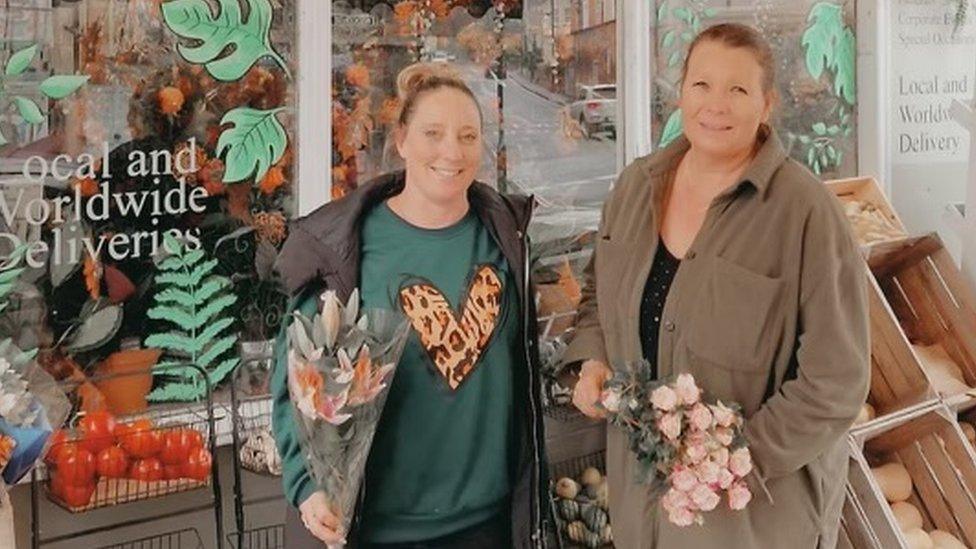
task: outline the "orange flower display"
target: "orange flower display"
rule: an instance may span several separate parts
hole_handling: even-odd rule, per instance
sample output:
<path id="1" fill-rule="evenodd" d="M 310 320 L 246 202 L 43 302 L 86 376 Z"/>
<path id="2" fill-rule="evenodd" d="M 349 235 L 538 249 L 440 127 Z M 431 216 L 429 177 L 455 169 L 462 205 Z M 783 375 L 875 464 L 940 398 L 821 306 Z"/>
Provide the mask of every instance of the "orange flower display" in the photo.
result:
<path id="1" fill-rule="evenodd" d="M 355 64 L 349 66 L 346 70 L 345 76 L 348 83 L 359 88 L 368 88 L 370 85 L 370 76 L 368 68 L 361 64 Z"/>
<path id="2" fill-rule="evenodd" d="M 279 165 L 276 165 L 270 168 L 265 176 L 261 181 L 259 185 L 261 192 L 266 195 L 270 195 L 282 185 L 285 183 L 285 178 L 282 170 Z"/>
<path id="3" fill-rule="evenodd" d="M 408 24 L 411 20 L 416 12 L 418 7 L 415 1 L 411 0 L 404 0 L 397 3 L 394 7 L 394 16 L 397 21 L 402 24 Z"/>
<path id="4" fill-rule="evenodd" d="M 86 178 L 74 180 L 71 186 L 80 188 L 80 195 L 87 198 L 93 196 L 98 193 L 99 186 L 97 181 L 90 177 L 86 177 Z"/>
<path id="5" fill-rule="evenodd" d="M 100 287 L 102 272 L 102 266 L 98 260 L 90 255 L 86 255 L 84 262 L 83 269 L 86 288 L 92 299 L 97 300 L 100 296 Z"/>
<path id="6" fill-rule="evenodd" d="M 184 93 L 179 88 L 170 86 L 161 89 L 158 93 L 158 99 L 161 112 L 168 115 L 175 115 L 181 111 L 185 101 Z"/>

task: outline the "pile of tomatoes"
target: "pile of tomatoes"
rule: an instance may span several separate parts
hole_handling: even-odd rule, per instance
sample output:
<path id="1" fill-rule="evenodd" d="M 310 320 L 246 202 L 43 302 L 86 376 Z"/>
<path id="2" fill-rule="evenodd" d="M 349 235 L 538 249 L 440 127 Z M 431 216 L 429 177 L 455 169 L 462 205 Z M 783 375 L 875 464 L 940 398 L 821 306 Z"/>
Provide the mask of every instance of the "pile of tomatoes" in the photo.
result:
<path id="1" fill-rule="evenodd" d="M 212 456 L 205 446 L 203 435 L 197 430 L 187 427 L 166 428 L 157 426 L 149 419 L 138 419 L 127 423 L 119 422 L 107 411 L 88 412 L 77 424 L 78 435 L 73 438 L 63 429 L 54 434 L 50 450 L 45 460 L 52 469 L 50 488 L 53 494 L 71 507 L 86 506 L 90 501 L 99 478 L 132 479 L 142 481 L 154 481 L 184 479 L 206 481 L 211 473 Z"/>

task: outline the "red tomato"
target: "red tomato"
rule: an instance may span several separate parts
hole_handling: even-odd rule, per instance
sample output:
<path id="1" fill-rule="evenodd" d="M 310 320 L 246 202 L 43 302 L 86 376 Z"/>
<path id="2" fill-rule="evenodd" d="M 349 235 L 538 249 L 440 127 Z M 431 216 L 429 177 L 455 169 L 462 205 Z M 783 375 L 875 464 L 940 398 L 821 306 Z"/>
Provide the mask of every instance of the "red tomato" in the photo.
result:
<path id="1" fill-rule="evenodd" d="M 69 442 L 69 438 L 67 432 L 63 430 L 58 430 L 51 436 L 48 453 L 45 456 L 44 461 L 49 464 L 53 464 L 57 462 L 59 456 L 64 452 L 69 452 L 73 451 L 77 448 L 77 444 L 73 442 Z"/>
<path id="2" fill-rule="evenodd" d="M 79 422 L 79 427 L 81 434 L 81 445 L 96 455 L 102 450 L 114 445 L 115 441 L 113 432 L 116 424 L 115 418 L 109 413 L 105 411 L 94 411 L 86 414 Z"/>
<path id="3" fill-rule="evenodd" d="M 127 472 L 129 464 L 128 456 L 123 449 L 116 446 L 112 446 L 101 451 L 97 457 L 97 472 L 100 477 L 111 478 L 124 478 Z"/>
<path id="4" fill-rule="evenodd" d="M 94 482 L 78 486 L 67 485 L 63 487 L 63 491 L 60 495 L 61 499 L 68 505 L 72 507 L 82 507 L 89 504 L 96 487 Z"/>
<path id="5" fill-rule="evenodd" d="M 210 452 L 203 448 L 197 448 L 190 452 L 183 467 L 183 472 L 185 477 L 200 481 L 205 481 L 210 475 L 212 463 L 212 458 Z"/>
<path id="6" fill-rule="evenodd" d="M 63 500 L 63 497 L 65 484 L 62 476 L 58 475 L 55 470 L 51 475 L 49 481 L 49 488 L 50 492 Z"/>
<path id="7" fill-rule="evenodd" d="M 187 428 L 185 431 L 190 440 L 190 449 L 200 448 L 204 447 L 205 442 L 203 434 L 195 429 Z"/>
<path id="8" fill-rule="evenodd" d="M 163 438 L 160 432 L 149 419 L 139 419 L 129 424 L 125 429 L 120 431 L 120 440 L 122 448 L 131 455 L 138 458 L 146 458 L 154 456 L 159 453 L 162 446 Z"/>
<path id="9" fill-rule="evenodd" d="M 55 464 L 55 468 L 58 475 L 66 486 L 83 486 L 90 483 L 94 480 L 96 469 L 96 462 L 94 454 L 82 447 L 78 447 L 75 451 L 62 452 Z"/>
<path id="10" fill-rule="evenodd" d="M 130 467 L 129 478 L 142 481 L 154 481 L 161 480 L 164 474 L 164 470 L 161 462 L 156 458 L 147 458 L 134 461 Z"/>
<path id="11" fill-rule="evenodd" d="M 183 471 L 183 464 L 177 464 L 173 465 L 167 464 L 163 464 L 164 472 L 164 478 L 168 480 L 174 480 L 184 478 Z"/>
<path id="12" fill-rule="evenodd" d="M 166 432 L 163 436 L 163 443 L 159 458 L 165 464 L 181 464 L 185 462 L 188 455 L 193 448 L 193 438 L 190 434 L 190 430 L 179 428 Z"/>

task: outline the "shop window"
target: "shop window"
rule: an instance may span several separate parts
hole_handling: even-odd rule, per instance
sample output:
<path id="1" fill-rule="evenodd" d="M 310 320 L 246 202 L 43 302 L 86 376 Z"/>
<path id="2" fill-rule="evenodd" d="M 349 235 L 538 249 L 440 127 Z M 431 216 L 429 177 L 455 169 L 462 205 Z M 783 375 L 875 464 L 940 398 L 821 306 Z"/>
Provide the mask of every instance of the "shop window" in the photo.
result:
<path id="1" fill-rule="evenodd" d="M 680 76 L 688 46 L 697 34 L 709 26 L 724 22 L 738 22 L 756 27 L 772 47 L 777 73 L 777 91 L 781 100 L 772 121 L 790 156 L 824 178 L 848 177 L 857 173 L 856 66 L 855 2 L 764 0 L 760 2 L 737 0 L 657 0 L 656 5 L 656 22 L 653 27 L 655 67 L 652 94 L 656 146 L 666 145 L 681 133 L 680 113 L 675 109 L 680 90 Z"/>
<path id="2" fill-rule="evenodd" d="M 40 349 L 39 359 L 56 377 L 92 375 L 136 347 L 161 349 L 160 363 L 192 361 L 206 368 L 217 384 L 242 360 L 237 348 L 244 342 L 274 338 L 282 319 L 285 298 L 270 266 L 286 234 L 286 221 L 292 214 L 295 139 L 296 3 L 261 0 L 242 2 L 115 0 L 11 0 L 0 7 L 3 76 L 0 94 L 0 185 L 3 191 L 0 247 L 4 256 L 18 249 L 22 271 L 5 297 L 1 330 L 23 349 Z M 198 398 L 203 387 L 178 377 L 156 380 L 150 400 Z"/>
<path id="3" fill-rule="evenodd" d="M 477 179 L 504 191 L 534 194 L 539 199 L 531 231 L 537 263 L 536 276 L 543 291 L 540 308 L 543 332 L 557 334 L 571 324 L 579 289 L 574 285 L 587 258 L 586 243 L 599 222 L 600 208 L 616 175 L 616 32 L 614 0 L 540 0 L 480 2 L 454 1 L 333 1 L 333 57 L 332 198 L 338 198 L 374 176 L 401 167 L 390 137 L 396 111 L 395 77 L 402 68 L 418 60 L 454 63 L 479 100 L 485 116 L 483 163 Z"/>

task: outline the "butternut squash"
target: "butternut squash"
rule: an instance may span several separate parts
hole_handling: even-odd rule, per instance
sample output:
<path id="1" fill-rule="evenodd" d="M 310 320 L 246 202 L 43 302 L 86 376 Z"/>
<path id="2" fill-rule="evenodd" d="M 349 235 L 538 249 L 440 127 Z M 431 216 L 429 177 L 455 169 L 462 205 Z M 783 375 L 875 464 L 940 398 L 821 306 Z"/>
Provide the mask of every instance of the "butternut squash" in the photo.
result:
<path id="1" fill-rule="evenodd" d="M 903 465 L 897 462 L 893 462 L 871 469 L 872 473 L 875 479 L 878 483 L 884 496 L 889 503 L 904 501 L 910 497 L 912 490 L 912 481 L 910 475 Z"/>

